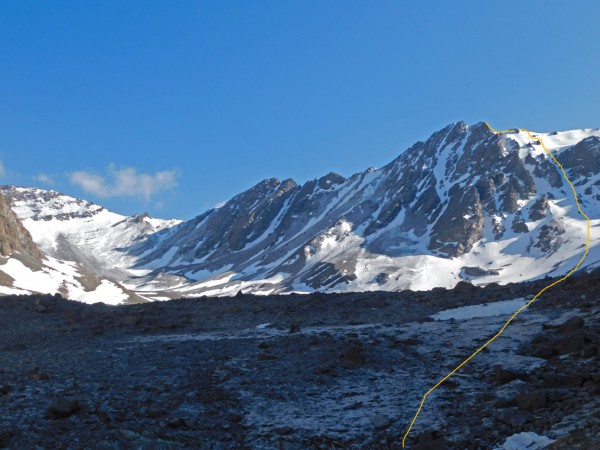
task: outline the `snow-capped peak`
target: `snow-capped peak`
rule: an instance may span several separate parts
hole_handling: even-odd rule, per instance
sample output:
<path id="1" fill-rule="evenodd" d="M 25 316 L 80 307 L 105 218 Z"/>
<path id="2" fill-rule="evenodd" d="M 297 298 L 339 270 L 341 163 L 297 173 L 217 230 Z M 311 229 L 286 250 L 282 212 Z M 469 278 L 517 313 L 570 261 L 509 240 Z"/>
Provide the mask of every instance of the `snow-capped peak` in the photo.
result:
<path id="1" fill-rule="evenodd" d="M 286 291 L 328 290 L 429 289 L 436 286 L 452 287 L 462 279 L 478 283 L 519 281 L 566 273 L 581 254 L 585 238 L 585 221 L 578 213 L 562 175 L 550 155 L 523 130 L 497 135 L 483 122 L 473 125 L 457 121 L 408 149 L 380 170 L 371 168 L 346 178 L 333 172 L 300 185 L 292 180 L 267 179 L 218 207 L 187 221 L 151 219 L 146 215 L 123 217 L 92 203 L 41 189 L 4 187 L 4 193 L 40 248 L 55 258 L 76 262 L 90 270 L 152 298 L 170 298 L 183 295 L 236 293 L 240 289 L 266 293 Z M 584 209 L 593 219 L 593 243 L 586 265 L 598 265 L 600 258 L 596 228 L 600 205 L 600 130 L 594 129 L 546 133 L 530 132 L 543 140 L 548 150 L 561 162 L 574 183 Z"/>

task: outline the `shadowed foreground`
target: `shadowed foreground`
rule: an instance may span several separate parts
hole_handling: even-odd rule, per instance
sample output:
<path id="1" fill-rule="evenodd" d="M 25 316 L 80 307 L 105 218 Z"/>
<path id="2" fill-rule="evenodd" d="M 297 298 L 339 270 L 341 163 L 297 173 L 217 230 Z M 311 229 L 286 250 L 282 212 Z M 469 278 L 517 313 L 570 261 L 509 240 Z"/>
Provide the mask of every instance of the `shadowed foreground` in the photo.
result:
<path id="1" fill-rule="evenodd" d="M 536 292 L 547 280 L 527 284 L 476 288 L 463 282 L 453 290 L 436 289 L 429 292 L 376 293 L 190 299 L 128 306 L 86 305 L 51 296 L 5 297 L 0 299 L 0 446 L 11 448 L 204 448 L 209 449 L 400 448 L 402 437 L 425 391 L 502 324 L 506 315 L 434 321 L 429 316 L 451 308 L 526 297 Z M 600 435 L 600 340 L 599 273 L 576 276 L 547 294 L 516 320 L 500 339 L 441 387 L 428 401 L 407 443 L 407 449 L 499 448 L 508 437 L 527 430 L 555 440 L 551 448 L 596 448 Z"/>

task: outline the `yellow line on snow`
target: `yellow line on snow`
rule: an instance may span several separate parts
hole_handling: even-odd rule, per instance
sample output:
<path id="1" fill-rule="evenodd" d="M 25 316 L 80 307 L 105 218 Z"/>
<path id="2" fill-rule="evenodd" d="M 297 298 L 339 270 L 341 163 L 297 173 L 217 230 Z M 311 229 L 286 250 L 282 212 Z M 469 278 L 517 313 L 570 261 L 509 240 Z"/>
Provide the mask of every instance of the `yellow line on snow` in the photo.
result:
<path id="1" fill-rule="evenodd" d="M 402 447 L 405 448 L 405 442 L 416 421 L 421 411 L 428 396 L 444 382 L 459 370 L 492 342 L 502 334 L 507 327 L 519 314 L 536 300 L 545 291 L 569 278 L 581 265 L 588 255 L 591 236 L 591 223 L 589 217 L 582 211 L 577 194 L 573 185 L 569 179 L 563 166 L 546 146 L 541 138 L 533 136 L 527 129 L 521 128 L 522 131 L 526 132 L 530 139 L 539 141 L 543 148 L 561 170 L 564 178 L 568 183 L 573 193 L 578 212 L 587 220 L 587 238 L 585 246 L 585 251 L 581 258 L 575 267 L 563 277 L 557 280 L 540 290 L 531 300 L 516 311 L 506 322 L 496 334 L 463 361 L 425 393 L 408 429 L 405 434 L 402 441 Z M 499 131 L 493 128 L 486 122 L 486 124 L 491 131 L 498 134 L 513 133 L 519 131 L 514 129 Z"/>

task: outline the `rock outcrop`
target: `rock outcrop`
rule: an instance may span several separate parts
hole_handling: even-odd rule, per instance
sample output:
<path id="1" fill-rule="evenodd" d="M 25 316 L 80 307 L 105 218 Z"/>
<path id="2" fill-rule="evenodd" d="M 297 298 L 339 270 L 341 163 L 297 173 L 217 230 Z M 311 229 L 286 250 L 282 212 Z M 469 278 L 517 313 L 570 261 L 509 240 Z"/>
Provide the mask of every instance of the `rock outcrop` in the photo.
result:
<path id="1" fill-rule="evenodd" d="M 12 211 L 3 195 L 0 194 L 0 254 L 6 257 L 17 252 L 23 257 L 28 259 L 33 263 L 41 263 L 43 256 L 37 246 L 34 242 L 29 232 L 22 224 L 14 212 Z"/>

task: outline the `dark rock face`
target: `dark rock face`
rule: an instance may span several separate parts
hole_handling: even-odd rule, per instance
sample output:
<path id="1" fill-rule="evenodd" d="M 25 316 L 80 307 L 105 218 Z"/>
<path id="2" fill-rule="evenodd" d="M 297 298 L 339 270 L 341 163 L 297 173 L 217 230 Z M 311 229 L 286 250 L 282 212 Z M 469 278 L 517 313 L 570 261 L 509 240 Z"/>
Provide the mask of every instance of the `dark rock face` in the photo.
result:
<path id="1" fill-rule="evenodd" d="M 483 237 L 485 217 L 511 214 L 518 210 L 518 201 L 527 199 L 536 192 L 535 182 L 527 166 L 531 166 L 543 176 L 550 176 L 551 185 L 560 185 L 560 177 L 555 181 L 552 166 L 546 166 L 547 161 L 531 157 L 523 161 L 519 156 L 519 146 L 509 137 L 495 135 L 482 123 L 470 126 L 460 121 L 437 132 L 424 142 L 418 142 L 380 171 L 369 170 L 346 179 L 333 173 L 299 186 L 292 181 L 266 180 L 230 201 L 222 208 L 199 217 L 168 241 L 167 245 L 179 244 L 183 260 L 211 256 L 198 270 L 216 268 L 228 263 L 236 265 L 236 259 L 266 265 L 291 250 L 291 246 L 314 246 L 314 242 L 339 220 L 348 220 L 353 230 L 363 226 L 365 237 L 378 235 L 365 243 L 365 248 L 372 252 L 396 256 L 411 252 L 415 244 L 407 236 L 412 233 L 428 242 L 428 249 L 442 256 L 456 257 L 470 251 L 474 243 Z M 248 245 L 266 252 L 257 262 L 255 250 L 249 260 L 244 252 Z M 500 239 L 506 227 L 495 219 L 492 223 L 494 235 Z M 532 206 L 532 215 L 542 216 L 548 199 Z M 517 220 L 511 226 L 517 232 L 525 234 L 528 230 L 523 220 Z M 146 258 L 150 260 L 167 251 L 160 249 Z M 379 175 L 372 183 L 364 183 L 373 173 Z M 257 245 L 253 244 L 260 235 L 263 240 Z M 430 236 L 424 236 L 429 226 L 431 230 Z M 270 226 L 271 234 L 262 235 Z M 306 224 L 312 222 L 314 226 L 307 229 Z M 301 259 L 303 252 L 298 250 L 297 254 Z M 231 253 L 240 252 L 235 258 Z"/>
<path id="2" fill-rule="evenodd" d="M 0 194 L 0 254 L 4 256 L 8 256 L 14 252 L 18 252 L 29 258 L 32 261 L 39 264 L 43 256 L 36 245 L 33 241 L 30 234 L 25 228 L 14 213 L 9 207 L 3 195 Z"/>
<path id="3" fill-rule="evenodd" d="M 54 420 L 67 418 L 78 412 L 82 408 L 77 400 L 62 398 L 57 400 L 48 408 L 47 415 L 48 418 Z"/>
<path id="4" fill-rule="evenodd" d="M 334 172 L 330 172 L 330 173 L 320 178 L 317 183 L 319 188 L 324 189 L 330 189 L 337 185 L 341 184 L 345 181 L 344 177 Z"/>
<path id="5" fill-rule="evenodd" d="M 551 222 L 541 227 L 537 241 L 532 245 L 546 254 L 556 252 L 562 243 L 562 236 L 566 231 L 562 225 L 557 220 L 552 220 Z"/>
<path id="6" fill-rule="evenodd" d="M 516 233 L 525 233 L 529 232 L 529 229 L 524 220 L 516 217 L 512 224 L 512 230 Z"/>
<path id="7" fill-rule="evenodd" d="M 559 169 L 553 161 L 547 158 L 543 158 L 539 156 L 534 159 L 534 165 L 533 174 L 538 177 L 547 179 L 549 182 L 551 187 L 556 188 L 563 186 L 564 179 L 562 174 Z"/>
<path id="8" fill-rule="evenodd" d="M 515 380 L 523 380 L 527 379 L 527 375 L 521 372 L 517 372 L 512 370 L 505 369 L 499 366 L 495 368 L 494 373 L 494 381 L 496 385 L 503 385 Z"/>
<path id="9" fill-rule="evenodd" d="M 473 243 L 479 240 L 483 235 L 483 225 L 484 221 L 483 210 L 479 195 L 473 186 L 463 193 L 456 184 L 450 191 L 450 201 L 447 208 L 433 227 L 429 246 L 430 250 L 440 252 L 452 256 L 459 256 L 471 250 Z"/>
<path id="10" fill-rule="evenodd" d="M 478 290 L 478 288 L 471 283 L 469 282 L 461 281 L 454 287 L 453 291 L 461 295 L 471 295 L 475 294 Z"/>
<path id="11" fill-rule="evenodd" d="M 570 319 L 569 319 L 559 326 L 558 331 L 560 334 L 569 333 L 581 329 L 584 325 L 585 321 L 581 316 L 576 316 Z"/>
<path id="12" fill-rule="evenodd" d="M 225 217 L 233 219 L 231 227 L 231 232 L 228 238 L 228 245 L 233 250 L 240 250 L 249 240 L 253 236 L 258 236 L 262 234 L 273 220 L 281 208 L 284 202 L 291 192 L 298 185 L 292 180 L 281 181 L 274 179 L 264 181 L 238 199 L 233 199 L 243 204 L 253 203 L 259 203 L 250 211 L 241 211 L 234 205 L 225 205 L 225 212 L 232 214 Z"/>
<path id="13" fill-rule="evenodd" d="M 498 275 L 499 271 L 495 269 L 483 269 L 479 267 L 463 267 L 462 270 L 464 274 L 468 277 L 479 277 L 493 275 Z"/>
<path id="14" fill-rule="evenodd" d="M 276 179 L 268 179 L 259 183 L 252 188 L 228 201 L 223 207 L 211 210 L 204 214 L 181 226 L 179 232 L 165 242 L 162 248 L 146 257 L 143 261 L 150 261 L 158 256 L 168 247 L 177 246 L 182 257 L 191 261 L 195 258 L 200 258 L 210 253 L 212 257 L 208 267 L 220 267 L 222 260 L 235 252 L 242 250 L 247 243 L 262 235 L 276 217 L 285 202 L 298 190 L 298 186 L 293 180 L 289 179 L 282 182 Z M 197 230 L 212 230 L 199 236 Z"/>
<path id="15" fill-rule="evenodd" d="M 343 269 L 338 268 L 334 265 L 329 263 L 317 263 L 314 267 L 305 274 L 302 279 L 307 285 L 315 289 L 331 287 L 335 286 L 340 283 L 349 282 L 355 279 L 357 277 L 352 273 L 347 273 L 345 274 Z"/>
<path id="16" fill-rule="evenodd" d="M 582 184 L 585 181 L 577 178 L 584 178 L 596 174 L 600 171 L 600 138 L 596 136 L 592 136 L 582 140 L 581 142 L 566 150 L 560 156 L 560 161 L 567 170 L 568 173 L 575 185 Z"/>
<path id="17" fill-rule="evenodd" d="M 549 196 L 546 194 L 544 194 L 532 205 L 529 212 L 529 216 L 530 220 L 534 221 L 541 220 L 545 218 L 547 214 Z"/>
<path id="18" fill-rule="evenodd" d="M 364 365 L 365 360 L 364 350 L 361 341 L 356 341 L 351 343 L 345 350 L 342 356 L 344 363 L 349 364 L 347 365 L 358 367 Z"/>
<path id="19" fill-rule="evenodd" d="M 197 253 L 205 246 L 225 244 L 225 250 L 236 251 L 242 249 L 251 237 L 261 235 L 275 217 L 286 199 L 298 185 L 292 180 L 286 180 L 282 182 L 276 179 L 268 179 L 258 184 L 251 189 L 235 197 L 218 210 L 210 219 L 209 227 L 215 229 L 226 230 L 225 235 L 220 235 L 218 241 L 210 240 L 204 243 L 202 247 L 196 249 Z M 252 209 L 248 209 L 248 205 L 253 205 Z"/>
<path id="20" fill-rule="evenodd" d="M 518 408 L 529 411 L 534 411 L 544 407 L 547 405 L 546 393 L 542 391 L 535 391 L 521 394 L 517 398 L 516 400 Z"/>

